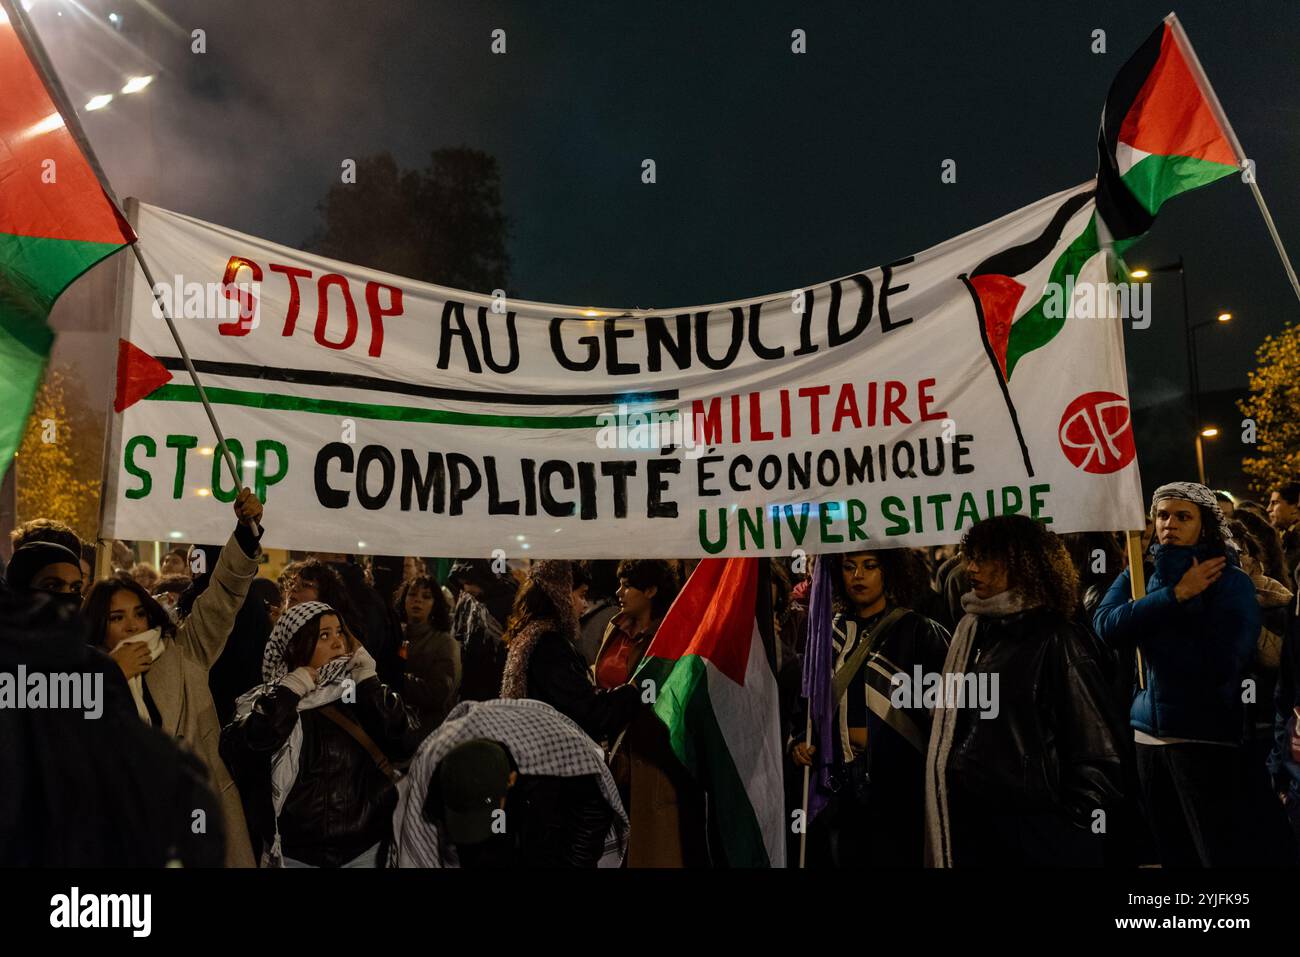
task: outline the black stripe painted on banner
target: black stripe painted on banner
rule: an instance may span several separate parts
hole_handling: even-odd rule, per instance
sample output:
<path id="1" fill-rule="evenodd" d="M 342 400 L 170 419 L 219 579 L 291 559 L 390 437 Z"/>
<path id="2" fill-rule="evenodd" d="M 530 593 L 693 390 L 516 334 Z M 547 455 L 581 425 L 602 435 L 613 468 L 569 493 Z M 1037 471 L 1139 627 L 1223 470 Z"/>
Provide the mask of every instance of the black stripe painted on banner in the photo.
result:
<path id="1" fill-rule="evenodd" d="M 1026 273 L 1045 259 L 1057 244 L 1069 219 L 1093 197 L 1094 192 L 1090 190 L 1070 197 L 1057 211 L 1038 237 L 1026 243 L 998 252 L 984 261 L 972 271 L 971 276 L 1002 275 L 1013 277 Z"/>
<path id="2" fill-rule="evenodd" d="M 492 391 L 477 391 L 439 387 L 369 376 L 312 370 L 266 367 L 242 363 L 193 360 L 196 372 L 213 375 L 270 380 L 306 385 L 355 389 L 448 400 L 508 405 L 612 404 L 657 400 L 676 400 L 680 395 L 676 389 L 610 393 L 550 394 L 511 393 Z M 185 370 L 184 362 L 180 357 L 158 356 L 157 361 L 171 371 Z"/>

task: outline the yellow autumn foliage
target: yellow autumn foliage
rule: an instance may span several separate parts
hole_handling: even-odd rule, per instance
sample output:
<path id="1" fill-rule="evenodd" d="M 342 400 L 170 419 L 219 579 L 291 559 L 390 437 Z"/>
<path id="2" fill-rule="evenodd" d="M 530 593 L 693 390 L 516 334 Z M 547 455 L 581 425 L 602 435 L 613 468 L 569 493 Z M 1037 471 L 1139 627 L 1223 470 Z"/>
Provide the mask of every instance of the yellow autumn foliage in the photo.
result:
<path id="1" fill-rule="evenodd" d="M 1269 489 L 1300 478 L 1300 327 L 1288 325 L 1280 334 L 1267 336 L 1256 352 L 1257 367 L 1249 376 L 1250 395 L 1239 403 L 1241 413 L 1255 425 L 1255 455 L 1243 458 L 1243 470 L 1251 479 L 1252 490 L 1266 500 Z"/>
<path id="2" fill-rule="evenodd" d="M 58 520 L 70 525 L 84 541 L 94 542 L 98 531 L 101 478 L 102 426 L 88 406 L 66 367 L 51 366 L 47 371 L 34 403 L 14 465 L 16 476 L 17 520 L 21 522 L 40 517 Z"/>

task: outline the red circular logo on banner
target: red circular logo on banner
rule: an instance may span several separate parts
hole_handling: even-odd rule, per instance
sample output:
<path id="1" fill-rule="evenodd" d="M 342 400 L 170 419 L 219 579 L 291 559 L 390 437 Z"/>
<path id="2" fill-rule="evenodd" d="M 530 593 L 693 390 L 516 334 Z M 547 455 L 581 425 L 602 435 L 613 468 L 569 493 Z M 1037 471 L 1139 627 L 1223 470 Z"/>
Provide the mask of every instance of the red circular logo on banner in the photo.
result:
<path id="1" fill-rule="evenodd" d="M 1091 473 L 1106 474 L 1118 471 L 1134 460 L 1135 452 L 1130 410 L 1126 399 L 1118 394 L 1098 391 L 1086 393 L 1073 400 L 1065 410 L 1060 423 L 1058 437 L 1063 453 L 1075 467 Z"/>

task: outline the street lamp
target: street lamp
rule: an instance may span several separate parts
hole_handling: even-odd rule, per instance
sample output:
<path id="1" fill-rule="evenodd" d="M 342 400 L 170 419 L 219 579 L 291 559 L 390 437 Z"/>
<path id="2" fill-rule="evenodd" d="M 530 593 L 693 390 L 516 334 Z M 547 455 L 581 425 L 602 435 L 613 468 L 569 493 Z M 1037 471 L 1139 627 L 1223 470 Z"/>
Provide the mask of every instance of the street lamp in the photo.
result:
<path id="1" fill-rule="evenodd" d="M 1202 429 L 1197 433 L 1196 440 L 1196 450 L 1199 481 L 1203 485 L 1207 485 L 1204 458 L 1203 440 L 1216 437 L 1220 431 L 1215 427 L 1211 426 Z"/>
<path id="2" fill-rule="evenodd" d="M 126 94 L 132 94 L 141 91 L 150 85 L 153 80 L 153 75 L 147 75 L 143 76 L 135 76 L 130 78 L 120 92 Z"/>
<path id="3" fill-rule="evenodd" d="M 1232 312 L 1221 311 L 1215 319 L 1193 324 L 1190 318 L 1183 257 L 1179 256 L 1177 262 L 1148 269 L 1140 268 L 1129 273 L 1136 278 L 1144 278 L 1153 273 L 1178 272 L 1180 279 L 1187 351 L 1189 383 L 1197 435 L 1196 441 L 1198 468 L 1201 483 L 1205 484 L 1202 443 L 1202 438 L 1209 438 L 1218 434 L 1216 429 L 1203 429 L 1201 420 L 1199 371 L 1197 359 L 1195 332 L 1203 327 L 1219 323 L 1228 323 L 1233 317 Z"/>

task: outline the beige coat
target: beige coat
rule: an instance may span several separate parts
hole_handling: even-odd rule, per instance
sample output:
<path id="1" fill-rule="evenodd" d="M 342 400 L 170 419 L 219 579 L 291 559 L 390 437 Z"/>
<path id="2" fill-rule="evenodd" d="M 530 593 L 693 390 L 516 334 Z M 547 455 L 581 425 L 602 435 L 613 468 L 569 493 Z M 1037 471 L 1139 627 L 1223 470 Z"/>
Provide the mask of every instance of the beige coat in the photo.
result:
<path id="1" fill-rule="evenodd" d="M 710 864 L 707 841 L 707 809 L 703 790 L 692 778 L 674 754 L 666 727 L 647 706 L 641 709 L 629 725 L 611 760 L 610 768 L 623 798 L 630 825 L 625 866 L 631 868 L 689 868 L 706 867 Z"/>
<path id="2" fill-rule="evenodd" d="M 255 867 L 239 792 L 218 751 L 221 728 L 208 683 L 208 672 L 224 650 L 237 613 L 257 573 L 258 563 L 246 556 L 232 535 L 221 552 L 207 589 L 194 601 L 194 607 L 145 676 L 145 684 L 162 719 L 160 730 L 189 747 L 208 767 L 211 785 L 219 800 L 226 828 L 226 867 Z"/>

